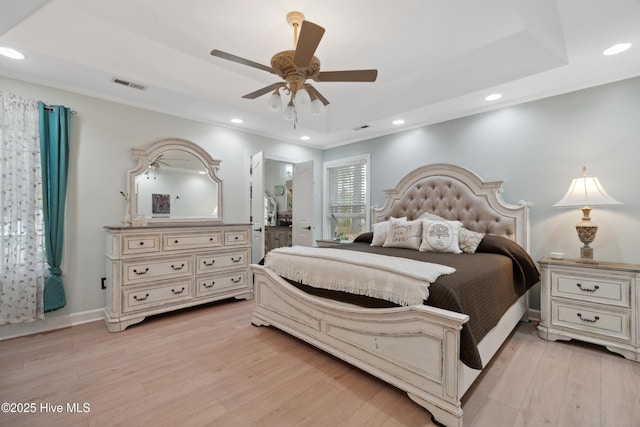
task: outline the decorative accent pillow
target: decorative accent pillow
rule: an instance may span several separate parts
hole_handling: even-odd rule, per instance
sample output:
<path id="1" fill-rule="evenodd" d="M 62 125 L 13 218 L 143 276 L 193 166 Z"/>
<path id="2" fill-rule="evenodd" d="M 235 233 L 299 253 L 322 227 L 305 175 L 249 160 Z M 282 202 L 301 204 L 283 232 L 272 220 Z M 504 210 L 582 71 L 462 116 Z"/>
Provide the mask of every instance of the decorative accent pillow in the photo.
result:
<path id="1" fill-rule="evenodd" d="M 421 214 L 419 218 L 417 219 L 424 220 L 443 221 L 447 220 L 446 219 L 435 214 L 428 212 L 424 212 L 426 213 Z"/>
<path id="2" fill-rule="evenodd" d="M 477 232 L 460 227 L 458 240 L 459 246 L 462 251 L 466 253 L 475 253 L 478 246 L 486 234 Z"/>
<path id="3" fill-rule="evenodd" d="M 459 247 L 463 252 L 468 253 L 475 253 L 478 245 L 485 235 L 484 233 L 477 232 L 464 228 L 462 225 L 459 230 L 458 241 Z M 443 221 L 447 220 L 435 214 L 429 212 L 425 212 L 418 218 L 424 220 Z"/>
<path id="4" fill-rule="evenodd" d="M 389 227 L 383 247 L 390 247 L 407 248 L 417 250 L 419 249 L 421 243 L 422 227 L 422 223 L 420 220 L 408 221 L 400 219 L 391 218 Z"/>
<path id="5" fill-rule="evenodd" d="M 426 220 L 422 219 L 422 242 L 419 247 L 420 252 L 440 252 L 453 253 L 457 254 L 462 253 L 458 241 L 461 224 L 459 221 L 442 221 Z"/>
<path id="6" fill-rule="evenodd" d="M 388 229 L 391 221 L 384 221 L 372 225 L 373 233 L 373 238 L 371 242 L 370 246 L 383 246 L 386 240 L 387 234 Z M 398 219 L 401 220 L 407 220 L 406 216 Z M 391 219 L 396 219 L 392 217 Z"/>

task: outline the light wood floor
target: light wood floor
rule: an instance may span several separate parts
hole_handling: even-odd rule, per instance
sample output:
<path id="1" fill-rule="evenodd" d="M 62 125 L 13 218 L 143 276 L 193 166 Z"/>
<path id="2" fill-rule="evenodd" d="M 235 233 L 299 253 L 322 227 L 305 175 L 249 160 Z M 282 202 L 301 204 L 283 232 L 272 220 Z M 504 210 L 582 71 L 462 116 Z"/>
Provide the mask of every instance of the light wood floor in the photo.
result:
<path id="1" fill-rule="evenodd" d="M 149 319 L 120 333 L 108 333 L 102 321 L 56 331 L 0 342 L 0 402 L 35 403 L 36 414 L 0 413 L 0 425 L 5 426 L 263 426 L 432 426 L 429 413 L 413 402 L 402 392 L 326 354 L 272 328 L 250 326 L 251 300 L 222 303 Z M 628 361 L 599 347 L 576 343 L 553 343 L 537 338 L 533 324 L 521 323 L 463 400 L 465 427 L 536 426 L 594 426 L 640 427 L 640 363 Z M 63 405 L 62 413 L 47 413 L 42 406 Z M 89 412 L 68 413 L 67 404 L 75 404 L 77 409 Z"/>

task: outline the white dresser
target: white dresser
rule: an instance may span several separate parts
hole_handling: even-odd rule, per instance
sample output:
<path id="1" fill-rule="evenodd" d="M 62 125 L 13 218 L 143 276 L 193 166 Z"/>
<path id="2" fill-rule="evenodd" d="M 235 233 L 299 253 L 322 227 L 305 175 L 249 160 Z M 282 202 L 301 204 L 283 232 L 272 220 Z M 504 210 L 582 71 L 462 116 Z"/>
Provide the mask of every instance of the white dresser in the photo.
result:
<path id="1" fill-rule="evenodd" d="M 538 329 L 538 336 L 550 340 L 563 340 L 576 339 L 605 346 L 611 351 L 618 353 L 631 360 L 640 361 L 640 293 L 638 289 L 640 285 L 640 265 L 607 262 L 591 263 L 582 263 L 571 259 L 559 260 L 544 257 L 539 261 L 542 276 L 541 283 L 541 319 Z"/>
<path id="2" fill-rule="evenodd" d="M 250 299 L 254 296 L 249 267 L 251 258 L 250 224 L 225 224 L 221 225 L 196 225 L 132 227 L 106 227 L 106 272 L 107 302 L 105 310 L 105 321 L 110 332 L 116 332 L 141 321 L 147 316 L 232 297 Z"/>

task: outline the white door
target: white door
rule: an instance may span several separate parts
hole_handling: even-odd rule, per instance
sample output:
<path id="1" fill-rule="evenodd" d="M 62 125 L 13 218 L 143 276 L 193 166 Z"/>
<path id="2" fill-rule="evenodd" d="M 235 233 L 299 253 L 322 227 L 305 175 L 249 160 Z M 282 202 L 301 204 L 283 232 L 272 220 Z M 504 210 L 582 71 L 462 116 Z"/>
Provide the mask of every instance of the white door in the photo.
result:
<path id="1" fill-rule="evenodd" d="M 313 246 L 314 238 L 313 215 L 314 193 L 313 188 L 314 180 L 313 161 L 309 161 L 294 164 L 293 171 L 292 226 L 292 245 Z"/>
<path id="2" fill-rule="evenodd" d="M 264 215 L 264 196 L 265 192 L 264 183 L 265 179 L 264 156 L 262 151 L 251 156 L 251 181 L 250 202 L 252 229 L 252 263 L 258 263 L 264 257 L 265 239 L 265 232 L 264 228 L 265 224 Z"/>

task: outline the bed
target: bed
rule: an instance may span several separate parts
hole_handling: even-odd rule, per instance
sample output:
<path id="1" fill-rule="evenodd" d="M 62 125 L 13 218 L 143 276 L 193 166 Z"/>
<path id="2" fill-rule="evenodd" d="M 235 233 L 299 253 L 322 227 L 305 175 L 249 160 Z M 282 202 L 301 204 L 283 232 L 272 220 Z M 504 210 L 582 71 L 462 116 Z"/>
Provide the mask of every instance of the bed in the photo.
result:
<path id="1" fill-rule="evenodd" d="M 375 306 L 335 296 L 341 291 L 309 292 L 310 288 L 282 277 L 267 265 L 252 264 L 254 274 L 255 304 L 251 322 L 257 326 L 272 326 L 303 340 L 405 391 L 411 399 L 428 410 L 436 421 L 446 426 L 462 426 L 463 414 L 461 401 L 462 397 L 521 319 L 527 319 L 528 289 L 540 278 L 532 260 L 526 272 L 526 281 L 496 318 L 490 329 L 485 325 L 479 340 L 468 336 L 482 316 L 472 309 L 473 319 L 461 309 L 457 311 L 430 305 L 444 282 L 452 281 L 463 267 L 463 259 L 475 256 L 466 253 L 446 256 L 455 257 L 456 272 L 438 277 L 429 287 L 430 296 L 422 303 Z M 515 206 L 502 201 L 502 182 L 485 182 L 473 172 L 459 166 L 444 164 L 432 164 L 416 169 L 403 178 L 394 189 L 386 190 L 386 204 L 382 207 L 373 209 L 371 222 L 375 224 L 402 218 L 412 221 L 434 215 L 448 221 L 460 221 L 465 229 L 486 235 L 478 246 L 492 247 L 491 241 L 508 242 L 528 256 L 529 244 L 529 210 L 532 204 L 521 201 Z M 373 236 L 362 235 L 352 247 L 344 245 L 337 250 L 358 249 L 368 252 Z M 434 260 L 447 264 L 444 254 L 436 253 Z M 374 247 L 372 251 L 384 253 L 385 248 Z M 515 279 L 517 267 L 509 261 Z"/>

